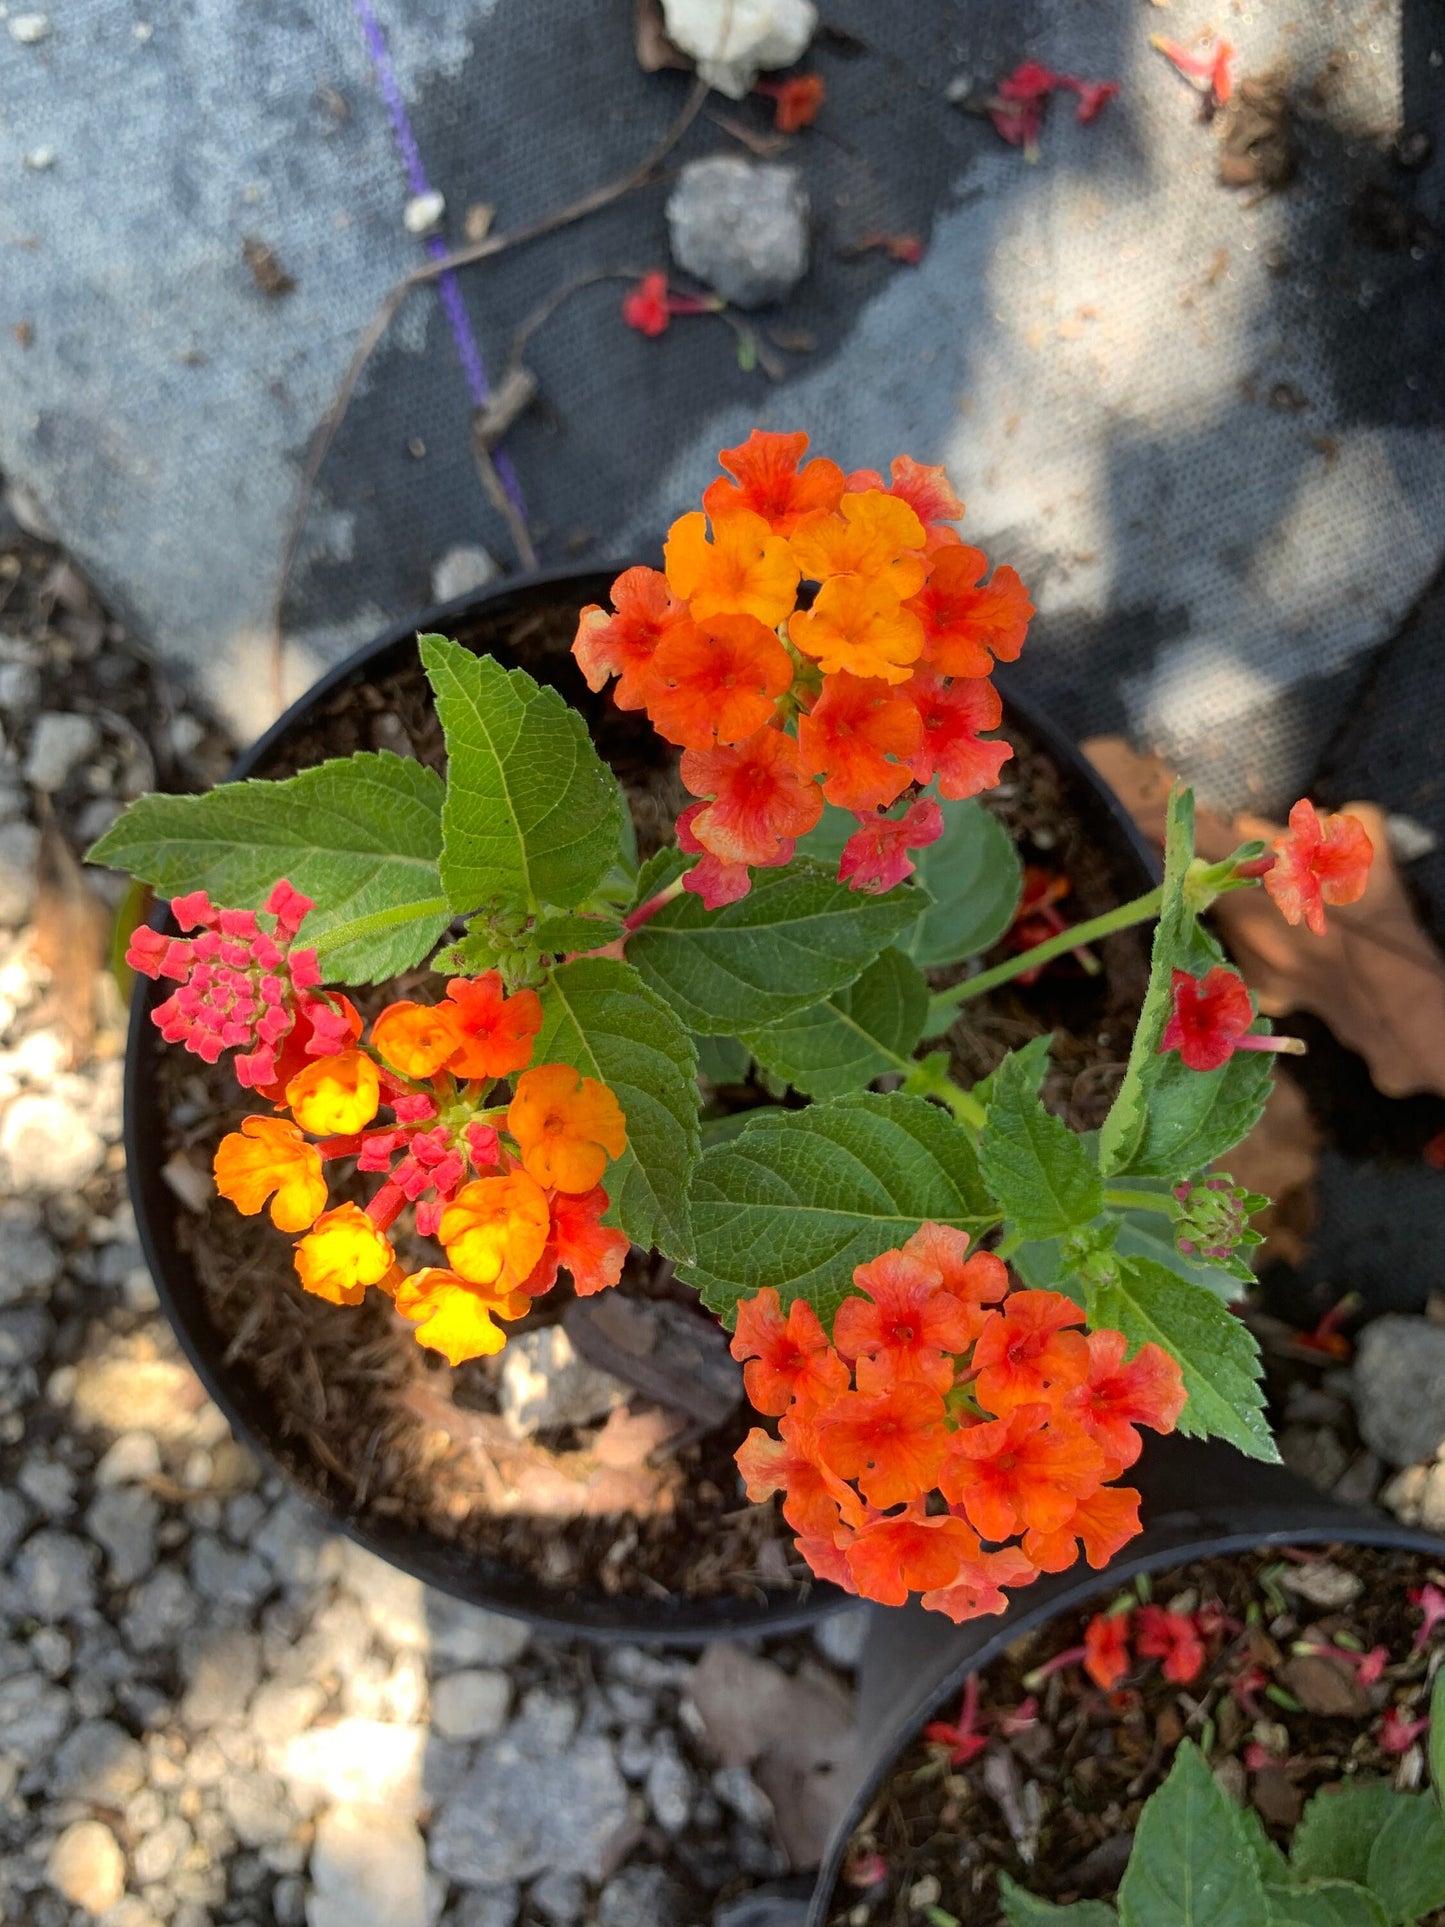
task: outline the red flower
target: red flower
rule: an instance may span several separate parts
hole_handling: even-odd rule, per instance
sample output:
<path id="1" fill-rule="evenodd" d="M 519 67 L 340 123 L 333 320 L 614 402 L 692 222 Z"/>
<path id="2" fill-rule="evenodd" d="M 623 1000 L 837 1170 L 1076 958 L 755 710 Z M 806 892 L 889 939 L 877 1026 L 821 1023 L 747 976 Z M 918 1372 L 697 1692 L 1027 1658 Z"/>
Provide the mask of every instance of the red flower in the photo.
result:
<path id="1" fill-rule="evenodd" d="M 1288 923 L 1295 926 L 1303 920 L 1317 937 L 1326 931 L 1324 905 L 1348 905 L 1364 894 L 1373 857 L 1373 844 L 1359 819 L 1346 813 L 1320 817 L 1308 798 L 1296 803 L 1290 813 L 1288 830 L 1272 842 L 1276 860 L 1262 881 Z"/>
<path id="2" fill-rule="evenodd" d="M 1212 54 L 1197 55 L 1161 35 L 1150 35 L 1151 45 L 1165 56 L 1182 76 L 1186 78 L 1198 91 L 1210 97 L 1214 106 L 1222 106 L 1230 99 L 1232 92 L 1232 78 L 1230 64 L 1235 52 L 1230 43 L 1222 39 L 1217 41 Z"/>
<path id="3" fill-rule="evenodd" d="M 1187 1684 L 1195 1679 L 1208 1655 L 1192 1616 L 1148 1605 L 1138 1608 L 1135 1617 L 1137 1648 L 1142 1656 L 1160 1658 L 1165 1678 L 1179 1684 Z"/>
<path id="4" fill-rule="evenodd" d="M 865 1296 L 846 1297 L 834 1317 L 834 1341 L 843 1358 L 856 1362 L 859 1390 L 870 1394 L 884 1392 L 897 1383 L 916 1382 L 945 1393 L 954 1382 L 953 1356 L 968 1350 L 977 1322 L 967 1307 L 943 1287 L 937 1274 L 904 1252 L 890 1251 L 854 1270 L 854 1284 Z"/>
<path id="5" fill-rule="evenodd" d="M 988 111 L 996 131 L 1010 144 L 1023 147 L 1027 158 L 1037 159 L 1037 140 L 1049 94 L 1061 88 L 1072 90 L 1079 96 L 1078 120 L 1088 122 L 1095 118 L 1109 98 L 1118 93 L 1118 82 L 1089 82 L 1072 75 L 1056 72 L 1035 61 L 1025 61 L 997 84 L 995 100 Z"/>
<path id="6" fill-rule="evenodd" d="M 1103 1690 L 1110 1691 L 1126 1676 L 1132 1663 L 1129 1642 L 1130 1617 L 1127 1612 L 1095 1615 L 1086 1625 L 1084 1639 L 1084 1668 L 1090 1679 Z"/>
<path id="7" fill-rule="evenodd" d="M 644 275 L 638 285 L 623 298 L 622 311 L 625 324 L 649 337 L 655 337 L 666 331 L 672 316 L 717 313 L 720 304 L 709 298 L 670 294 L 665 272 L 654 270 Z"/>
<path id="8" fill-rule="evenodd" d="M 1409 1720 L 1400 1708 L 1392 1706 L 1386 1713 L 1381 1723 L 1379 1738 L 1380 1749 L 1388 1755 L 1401 1755 L 1407 1752 L 1417 1739 L 1428 1729 L 1430 1722 L 1428 1714 L 1414 1721 Z"/>
<path id="9" fill-rule="evenodd" d="M 1445 1620 L 1445 1591 L 1428 1581 L 1424 1586 L 1408 1594 L 1409 1602 L 1422 1612 L 1423 1618 L 1412 1645 L 1412 1656 L 1425 1649 L 1433 1637 L 1436 1626 Z"/>
<path id="10" fill-rule="evenodd" d="M 553 1288 L 559 1267 L 569 1271 L 578 1296 L 586 1296 L 618 1283 L 631 1242 L 623 1231 L 602 1225 L 600 1221 L 609 1203 L 608 1193 L 600 1185 L 579 1195 L 553 1190 L 547 1193 L 551 1217 L 546 1244 L 541 1258 L 521 1287 L 533 1298 Z"/>
<path id="11" fill-rule="evenodd" d="M 1049 1426 L 1050 1409 L 1042 1404 L 1018 1407 L 1007 1415 L 954 1433 L 937 1482 L 947 1501 L 962 1507 L 969 1521 L 985 1539 L 1000 1541 L 1031 1527 L 1048 1534 L 1057 1531 L 1072 1515 L 1080 1499 L 1097 1488 L 1103 1475 L 1103 1454 L 1091 1439 Z"/>
<path id="12" fill-rule="evenodd" d="M 775 101 L 775 126 L 778 132 L 790 134 L 810 125 L 815 121 L 827 95 L 825 79 L 816 74 L 806 73 L 775 82 L 757 81 L 754 91 Z"/>
<path id="13" fill-rule="evenodd" d="M 856 1392 L 846 1393 L 817 1415 L 815 1422 L 820 1459 L 842 1479 L 855 1479 L 868 1503 L 882 1510 L 914 1499 L 934 1488 L 949 1438 L 944 1426 L 944 1405 L 941 1396 L 924 1385 L 905 1382 L 894 1385 L 883 1395 L 872 1397 Z"/>
<path id="14" fill-rule="evenodd" d="M 1101 1486 L 1097 1491 L 1079 1501 L 1073 1513 L 1057 1531 L 1048 1534 L 1031 1529 L 1024 1538 L 1024 1552 L 1039 1571 L 1061 1572 L 1074 1564 L 1080 1543 L 1090 1566 L 1101 1571 L 1141 1529 L 1139 1514 L 1140 1494 L 1128 1487 Z"/>
<path id="15" fill-rule="evenodd" d="M 759 1503 L 776 1491 L 784 1492 L 783 1516 L 801 1538 L 831 1541 L 842 1525 L 857 1526 L 864 1523 L 865 1511 L 850 1486 L 819 1459 L 816 1428 L 810 1420 L 790 1416 L 780 1422 L 781 1439 L 774 1439 L 757 1427 L 752 1430 L 734 1455 L 750 1499 Z"/>
<path id="16" fill-rule="evenodd" d="M 926 1265 L 938 1274 L 941 1285 L 970 1308 L 977 1309 L 1002 1299 L 1008 1291 L 1008 1267 L 994 1254 L 983 1250 L 968 1257 L 969 1233 L 931 1221 L 925 1221 L 902 1247 L 904 1255 Z"/>
<path id="17" fill-rule="evenodd" d="M 542 1022 L 541 1002 L 535 991 L 524 989 L 505 997 L 500 974 L 488 970 L 474 979 L 452 978 L 447 985 L 447 997 L 454 1008 L 448 1012 L 458 1043 L 446 1066 L 462 1079 L 490 1079 L 509 1075 L 529 1064 Z"/>
<path id="18" fill-rule="evenodd" d="M 683 783 L 693 794 L 712 799 L 691 818 L 689 827 L 700 846 L 726 863 L 764 865 L 777 861 L 780 844 L 812 830 L 822 813 L 822 791 L 803 774 L 795 741 L 778 730 L 766 726 L 738 744 L 709 751 L 687 750 L 680 759 Z"/>
<path id="19" fill-rule="evenodd" d="M 659 642 L 650 664 L 647 709 L 655 728 L 670 742 L 699 751 L 739 742 L 771 721 L 776 701 L 793 682 L 793 663 L 774 632 L 749 615 L 721 615 L 699 626 L 687 620 L 673 625 Z"/>
<path id="20" fill-rule="evenodd" d="M 843 473 L 836 463 L 821 457 L 798 467 L 810 440 L 806 432 L 774 433 L 754 429 L 743 445 L 722 451 L 718 460 L 736 480 L 715 479 L 703 494 L 703 506 L 711 518 L 745 508 L 762 517 L 776 534 L 788 536 L 802 517 L 820 510 L 835 510 L 843 492 Z"/>
<path id="21" fill-rule="evenodd" d="M 1219 1068 L 1238 1050 L 1302 1053 L 1305 1046 L 1295 1038 L 1248 1034 L 1255 1012 L 1241 976 L 1223 966 L 1215 966 L 1197 981 L 1185 970 L 1175 969 L 1172 974 L 1173 1009 L 1158 1046 L 1160 1055 L 1176 1048 L 1187 1068 L 1205 1073 Z"/>
<path id="22" fill-rule="evenodd" d="M 974 1617 L 1003 1613 L 1010 1603 L 1002 1587 L 1030 1584 L 1038 1575 L 1032 1564 L 1016 1547 L 1007 1546 L 983 1553 L 977 1561 L 965 1567 L 950 1586 L 925 1592 L 920 1602 L 924 1610 L 941 1612 L 957 1624 Z"/>
<path id="23" fill-rule="evenodd" d="M 915 780 L 925 785 L 937 775 L 939 794 L 951 800 L 963 800 L 997 784 L 1002 766 L 1014 753 L 1007 742 L 982 740 L 979 731 L 996 728 L 1002 719 L 1002 701 L 988 680 L 956 680 L 948 684 L 928 669 L 914 672 L 902 691 L 916 706 L 923 726 L 922 743 L 910 766 Z"/>
<path id="24" fill-rule="evenodd" d="M 908 852 L 935 842 L 943 833 L 944 821 L 940 807 L 932 798 L 917 798 L 900 818 L 871 817 L 847 840 L 840 858 L 838 881 L 850 883 L 854 891 L 880 895 L 903 881 L 916 868 Z"/>
<path id="25" fill-rule="evenodd" d="M 728 862 L 704 850 L 692 830 L 692 821 L 708 805 L 698 803 L 688 807 L 677 818 L 675 826 L 679 848 L 686 854 L 701 854 L 701 860 L 684 876 L 684 889 L 701 897 L 706 908 L 712 910 L 746 897 L 751 889 L 751 873 L 748 864 Z M 791 861 L 795 853 L 795 839 L 780 840 L 773 857 L 755 867 L 782 867 Z"/>
<path id="26" fill-rule="evenodd" d="M 1034 609 L 1027 591 L 1014 568 L 1004 564 L 996 569 L 988 586 L 979 586 L 989 564 L 982 550 L 959 543 L 939 548 L 932 557 L 929 575 L 924 587 L 907 604 L 924 625 L 924 659 L 943 676 L 976 678 L 990 675 L 995 660 L 1015 661 L 1021 652 Z"/>
<path id="27" fill-rule="evenodd" d="M 947 1762 L 952 1766 L 963 1765 L 987 1747 L 987 1738 L 976 1730 L 979 1690 L 977 1673 L 970 1673 L 964 1688 L 959 1714 L 956 1722 L 936 1721 L 925 1726 L 924 1739 L 932 1745 L 947 1747 Z"/>
<path id="28" fill-rule="evenodd" d="M 979 1539 L 962 1520 L 946 1514 L 927 1516 L 912 1505 L 903 1515 L 871 1521 L 856 1532 L 846 1548 L 849 1568 L 860 1595 L 886 1605 L 903 1605 L 911 1589 L 922 1592 L 945 1588 L 959 1581 L 961 1574 L 981 1557 Z"/>
<path id="29" fill-rule="evenodd" d="M 1023 1405 L 1052 1402 L 1085 1382 L 1089 1366 L 1089 1350 L 1084 1336 L 1074 1328 L 1084 1324 L 1083 1311 L 1061 1294 L 1039 1290 L 1022 1290 L 1010 1294 L 1002 1311 L 989 1314 L 973 1351 L 973 1365 L 978 1369 L 977 1396 L 986 1411 L 1003 1414 Z"/>
<path id="30" fill-rule="evenodd" d="M 650 694 L 650 660 L 666 632 L 687 616 L 686 605 L 675 598 L 663 573 L 641 566 L 625 570 L 612 585 L 611 596 L 615 613 L 609 614 L 597 604 L 583 607 L 572 652 L 591 690 L 600 692 L 611 675 L 620 677 L 613 697 L 620 709 L 643 709 Z"/>
<path id="31" fill-rule="evenodd" d="M 758 1411 L 775 1417 L 786 1413 L 794 1402 L 806 1407 L 827 1405 L 850 1386 L 850 1372 L 831 1344 L 815 1312 L 804 1298 L 794 1299 L 784 1317 L 777 1290 L 765 1286 L 752 1297 L 739 1302 L 731 1350 L 734 1358 L 745 1361 L 744 1382 L 750 1401 Z"/>
<path id="32" fill-rule="evenodd" d="M 1087 1335 L 1089 1358 L 1087 1381 L 1066 1397 L 1065 1408 L 1103 1449 L 1108 1466 L 1107 1477 L 1112 1478 L 1136 1461 L 1143 1446 L 1135 1426 L 1144 1424 L 1163 1434 L 1172 1431 L 1187 1397 L 1178 1361 L 1156 1344 L 1144 1344 L 1133 1359 L 1125 1364 L 1126 1337 L 1116 1330 L 1096 1330 Z"/>
<path id="33" fill-rule="evenodd" d="M 798 733 L 802 764 L 812 775 L 824 775 L 823 794 L 830 803 L 861 813 L 890 806 L 912 781 L 909 764 L 921 746 L 922 726 L 917 709 L 885 681 L 842 673 L 828 677 L 811 711 L 799 718 Z"/>

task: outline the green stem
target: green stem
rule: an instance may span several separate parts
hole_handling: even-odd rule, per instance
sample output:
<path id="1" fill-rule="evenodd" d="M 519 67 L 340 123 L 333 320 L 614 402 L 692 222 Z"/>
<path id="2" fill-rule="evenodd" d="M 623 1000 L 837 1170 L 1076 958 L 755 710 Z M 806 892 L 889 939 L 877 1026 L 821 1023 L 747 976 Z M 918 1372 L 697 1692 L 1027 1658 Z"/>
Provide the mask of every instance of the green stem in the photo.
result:
<path id="1" fill-rule="evenodd" d="M 932 996 L 930 1004 L 930 1027 L 939 1016 L 1065 954 L 1124 929 L 1152 920 L 1158 915 L 1162 902 L 1162 887 L 1078 925 L 1003 962 Z"/>
<path id="2" fill-rule="evenodd" d="M 1103 1192 L 1103 1203 L 1107 1206 L 1126 1211 L 1149 1210 L 1172 1214 L 1175 1208 L 1172 1199 L 1159 1193 L 1106 1188 Z"/>
<path id="3" fill-rule="evenodd" d="M 320 959 L 356 941 L 414 922 L 449 913 L 450 906 L 446 898 L 436 898 L 368 914 L 336 926 L 316 939 L 312 946 Z"/>
<path id="4" fill-rule="evenodd" d="M 973 1095 L 949 1079 L 943 1079 L 933 1088 L 933 1093 L 947 1106 L 958 1121 L 972 1129 L 982 1131 L 987 1125 L 987 1110 Z"/>

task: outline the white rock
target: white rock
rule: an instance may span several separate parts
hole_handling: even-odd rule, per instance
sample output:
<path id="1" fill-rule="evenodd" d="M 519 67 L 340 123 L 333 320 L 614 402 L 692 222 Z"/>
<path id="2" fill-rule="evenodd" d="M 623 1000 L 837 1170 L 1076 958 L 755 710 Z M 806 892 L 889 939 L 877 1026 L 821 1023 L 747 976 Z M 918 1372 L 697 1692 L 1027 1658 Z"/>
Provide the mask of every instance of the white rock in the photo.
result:
<path id="1" fill-rule="evenodd" d="M 818 1623 L 814 1630 L 814 1641 L 825 1658 L 840 1668 L 851 1670 L 859 1665 L 872 1619 L 868 1607 L 852 1607 L 833 1613 Z"/>
<path id="2" fill-rule="evenodd" d="M 810 202 L 796 168 L 760 163 L 731 155 L 716 155 L 686 164 L 665 205 L 671 249 L 677 263 L 739 308 L 754 308 L 784 299 L 808 271 Z"/>
<path id="3" fill-rule="evenodd" d="M 257 1740 L 269 1754 L 283 1747 L 312 1724 L 326 1703 L 326 1694 L 313 1682 L 288 1683 L 268 1680 L 255 1694 L 248 1713 L 248 1723 Z"/>
<path id="4" fill-rule="evenodd" d="M 428 1587 L 425 1597 L 425 1620 L 431 1657 L 436 1666 L 507 1666 L 520 1657 L 530 1643 L 531 1629 L 523 1619 L 485 1610 Z"/>
<path id="5" fill-rule="evenodd" d="M 174 1872 L 192 1845 L 193 1836 L 190 1828 L 184 1819 L 177 1815 L 164 1820 L 137 1845 L 132 1856 L 132 1865 L 137 1880 L 146 1885 L 160 1883 Z"/>
<path id="6" fill-rule="evenodd" d="M 125 1857 L 111 1829 L 97 1820 L 84 1820 L 69 1826 L 57 1839 L 49 1857 L 48 1876 L 51 1885 L 71 1903 L 95 1915 L 103 1914 L 121 1898 L 125 1887 Z"/>
<path id="7" fill-rule="evenodd" d="M 428 1927 L 425 1847 L 414 1820 L 389 1806 L 342 1803 L 330 1809 L 318 1822 L 309 1868 L 313 1885 L 306 1908 L 307 1927 Z"/>
<path id="8" fill-rule="evenodd" d="M 470 1741 L 495 1735 L 505 1722 L 511 1699 L 511 1683 L 506 1673 L 495 1669 L 469 1669 L 446 1675 L 435 1682 L 432 1693 L 431 1720 L 432 1729 L 447 1740 Z"/>
<path id="9" fill-rule="evenodd" d="M 556 1324 L 513 1337 L 503 1356 L 499 1401 L 502 1415 L 511 1432 L 520 1437 L 568 1426 L 580 1426 L 600 1418 L 627 1401 L 631 1389 L 611 1375 L 588 1363 L 578 1354 L 562 1325 Z"/>
<path id="10" fill-rule="evenodd" d="M 407 232 L 418 236 L 427 234 L 438 226 L 445 213 L 445 198 L 441 192 L 433 190 L 412 197 L 406 202 L 403 213 L 403 222 Z"/>
<path id="11" fill-rule="evenodd" d="M 152 1434 L 142 1431 L 128 1431 L 117 1437 L 106 1451 L 96 1468 L 95 1483 L 102 1488 L 141 1483 L 160 1474 L 162 1462 L 158 1443 Z"/>
<path id="12" fill-rule="evenodd" d="M 328 1728 L 313 1729 L 294 1738 L 283 1750 L 277 1768 L 298 1808 L 305 1814 L 326 1801 L 388 1806 L 410 1814 L 421 1804 L 422 1762 L 427 1740 L 426 1730 L 363 1719 L 345 1719 Z"/>
<path id="13" fill-rule="evenodd" d="M 1399 864 L 1408 864 L 1430 854 L 1437 848 L 1439 839 L 1434 831 L 1416 819 L 1405 814 L 1393 813 L 1386 817 L 1386 834 L 1391 853 Z"/>
<path id="14" fill-rule="evenodd" d="M 599 1879 L 607 1858 L 629 1817 L 627 1791 L 610 1744 L 601 1736 L 584 1736 L 557 1753 L 535 1750 L 515 1728 L 483 1748 L 471 1771 L 445 1801 L 430 1831 L 432 1864 L 451 1879 L 466 1885 L 501 1885 L 512 1880 L 525 1880 L 549 1870 Z"/>
<path id="15" fill-rule="evenodd" d="M 78 1538 L 56 1530 L 43 1529 L 31 1535 L 15 1558 L 14 1571 L 33 1617 L 46 1622 L 87 1616 L 95 1607 L 94 1549 Z"/>
<path id="16" fill-rule="evenodd" d="M 46 1786 L 53 1795 L 87 1801 L 96 1806 L 119 1809 L 145 1784 L 146 1762 L 142 1747 L 112 1720 L 89 1720 L 76 1727 L 58 1749 L 50 1765 Z"/>
<path id="17" fill-rule="evenodd" d="M 23 45 L 37 44 L 48 36 L 50 29 L 50 22 L 47 15 L 36 13 L 14 15 L 8 22 L 9 33 L 16 42 Z"/>
<path id="18" fill-rule="evenodd" d="M 264 1771 L 230 1773 L 222 1783 L 222 1807 L 243 1846 L 255 1848 L 277 1844 L 290 1838 L 298 1823 L 298 1816 L 282 1781 L 274 1774 Z"/>
<path id="19" fill-rule="evenodd" d="M 433 601 L 440 603 L 449 602 L 472 593 L 497 577 L 500 572 L 498 565 L 489 552 L 479 546 L 457 545 L 446 552 L 432 567 L 431 586 Z"/>
<path id="20" fill-rule="evenodd" d="M 260 1645 L 255 1635 L 237 1627 L 222 1631 L 200 1627 L 187 1634 L 180 1661 L 188 1686 L 179 1706 L 182 1719 L 192 1728 L 207 1728 L 242 1717 L 260 1676 Z"/>
<path id="21" fill-rule="evenodd" d="M 59 790 L 82 762 L 92 754 L 100 742 L 100 729 L 92 717 L 73 712 L 45 711 L 37 717 L 23 771 L 25 781 L 47 792 Z"/>
<path id="22" fill-rule="evenodd" d="M 60 1096 L 28 1091 L 12 1101 L 0 1122 L 0 1171 L 12 1192 L 39 1194 L 69 1193 L 78 1190 L 98 1168 L 105 1154 L 105 1143 L 82 1115 Z"/>
<path id="23" fill-rule="evenodd" d="M 759 72 L 788 65 L 799 58 L 811 40 L 819 18 L 812 0 L 662 0 L 667 35 L 678 48 L 695 59 L 699 75 L 719 91 L 734 99 L 743 99 Z"/>

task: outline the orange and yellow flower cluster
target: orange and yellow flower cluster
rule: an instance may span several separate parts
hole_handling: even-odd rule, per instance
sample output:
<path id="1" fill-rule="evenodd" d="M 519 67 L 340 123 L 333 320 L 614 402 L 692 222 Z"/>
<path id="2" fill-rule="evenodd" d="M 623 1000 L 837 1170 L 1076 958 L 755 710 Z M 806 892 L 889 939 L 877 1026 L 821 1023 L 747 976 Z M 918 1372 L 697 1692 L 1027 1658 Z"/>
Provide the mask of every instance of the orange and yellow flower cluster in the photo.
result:
<path id="1" fill-rule="evenodd" d="M 755 1408 L 779 1420 L 777 1438 L 755 1427 L 736 1455 L 750 1499 L 760 1501 L 777 1491 L 802 1555 L 816 1574 L 866 1598 L 896 1606 L 918 1591 L 924 1607 L 959 1621 L 1005 1610 L 1004 1589 L 1071 1566 L 1082 1549 L 1092 1567 L 1102 1568 L 1139 1529 L 1137 1491 L 1110 1483 L 1140 1456 L 1139 1425 L 1170 1432 L 1186 1400 L 1180 1367 L 1161 1347 L 1147 1343 L 1129 1360 L 1123 1333 L 1081 1330 L 1083 1315 L 1071 1300 L 1054 1292 L 1011 1288 L 1006 1266 L 990 1252 L 968 1253 L 968 1236 L 927 1222 L 905 1245 L 855 1270 L 856 1291 L 836 1311 L 832 1340 L 806 1301 L 796 1300 L 784 1316 L 777 1293 L 767 1288 L 739 1306 L 733 1349 Z"/>
<path id="2" fill-rule="evenodd" d="M 565 1268 L 582 1295 L 618 1283 L 629 1243 L 625 1234 L 600 1222 L 610 1200 L 601 1182 L 609 1162 L 626 1151 L 625 1117 L 611 1089 L 560 1062 L 529 1067 L 543 1013 L 535 991 L 506 995 L 497 972 L 452 981 L 438 1004 L 394 1003 L 378 1014 L 365 1041 L 360 1015 L 345 998 L 334 997 L 329 1051 L 279 1062 L 284 1081 L 267 1089 L 280 1115 L 252 1115 L 221 1141 L 213 1165 L 218 1190 L 248 1216 L 267 1210 L 278 1229 L 299 1234 L 294 1263 L 304 1288 L 335 1303 L 355 1305 L 372 1285 L 387 1291 L 422 1343 L 445 1354 L 452 1364 L 501 1350 L 506 1338 L 499 1322 L 519 1319 Z M 389 1235 L 406 1207 L 414 1207 L 416 1232 L 440 1242 L 446 1263 L 405 1272 Z M 385 1174 L 365 1208 L 351 1200 L 330 1205 L 326 1165 L 353 1159 L 358 1172 Z M 511 1095 L 489 1103 L 495 1081 L 509 1080 Z"/>
<path id="3" fill-rule="evenodd" d="M 719 458 L 728 473 L 707 487 L 702 508 L 675 521 L 665 546 L 665 571 L 629 568 L 612 585 L 613 610 L 583 609 L 573 653 L 594 691 L 615 676 L 618 707 L 645 710 L 659 733 L 682 749 L 682 781 L 698 800 L 678 820 L 680 847 L 701 856 L 685 883 L 712 908 L 747 894 L 752 869 L 783 865 L 820 818 L 825 799 L 858 815 L 838 873 L 857 890 L 884 891 L 912 872 L 909 853 L 941 835 L 943 818 L 935 800 L 904 792 L 934 784 L 945 799 L 970 797 L 996 783 L 1010 745 L 984 736 L 1001 722 L 1002 704 L 990 679 L 995 661 L 1018 657 L 1033 609 L 1019 575 L 1007 564 L 989 572 L 984 552 L 964 544 L 951 523 L 964 511 L 943 470 L 897 457 L 887 482 L 874 470 L 845 471 L 827 458 L 802 462 L 808 436 L 758 431 Z"/>

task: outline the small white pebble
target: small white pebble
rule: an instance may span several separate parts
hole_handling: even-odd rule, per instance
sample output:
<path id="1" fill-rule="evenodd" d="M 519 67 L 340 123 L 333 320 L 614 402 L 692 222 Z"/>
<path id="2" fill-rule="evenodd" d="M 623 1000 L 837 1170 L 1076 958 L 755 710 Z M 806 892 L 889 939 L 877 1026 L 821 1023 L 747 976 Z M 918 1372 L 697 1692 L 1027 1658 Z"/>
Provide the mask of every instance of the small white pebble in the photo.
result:
<path id="1" fill-rule="evenodd" d="M 154 28 L 150 22 L 136 22 L 132 30 L 134 39 L 140 44 L 147 44 L 153 36 Z"/>
<path id="2" fill-rule="evenodd" d="M 436 228 L 445 214 L 445 198 L 439 191 L 434 190 L 410 198 L 405 205 L 403 220 L 406 230 L 413 235 L 424 235 Z"/>
<path id="3" fill-rule="evenodd" d="M 17 15 L 8 21 L 10 36 L 19 44 L 32 45 L 44 40 L 50 32 L 50 22 L 47 15 L 32 13 Z"/>
<path id="4" fill-rule="evenodd" d="M 31 150 L 23 156 L 23 163 L 27 169 L 38 172 L 47 170 L 53 167 L 56 158 L 54 150 L 46 145 Z"/>

